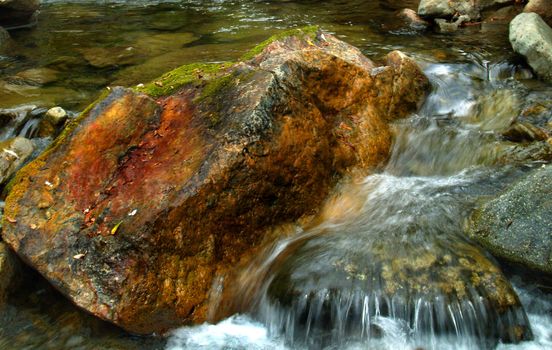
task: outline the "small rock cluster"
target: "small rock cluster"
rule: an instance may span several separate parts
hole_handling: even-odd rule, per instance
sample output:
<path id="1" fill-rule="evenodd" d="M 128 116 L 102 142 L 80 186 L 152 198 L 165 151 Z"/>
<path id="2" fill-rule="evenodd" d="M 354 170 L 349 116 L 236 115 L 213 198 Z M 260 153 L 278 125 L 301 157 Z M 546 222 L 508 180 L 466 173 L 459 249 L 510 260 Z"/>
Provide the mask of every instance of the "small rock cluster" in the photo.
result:
<path id="1" fill-rule="evenodd" d="M 529 0 L 523 9 L 517 4 L 521 1 L 503 0 L 421 0 L 418 7 L 417 13 L 410 9 L 404 9 L 398 14 L 413 28 L 428 28 L 432 22 L 437 30 L 443 33 L 455 32 L 462 26 L 501 21 L 510 21 L 510 29 L 509 38 L 514 51 L 524 56 L 531 67 L 540 78 L 552 82 L 552 30 L 550 26 L 552 22 L 552 0 Z"/>
<path id="2" fill-rule="evenodd" d="M 43 150 L 59 132 L 68 118 L 68 114 L 62 107 L 44 108 L 31 105 L 7 109 L 0 109 L 0 186 L 5 185 L 14 173 Z"/>

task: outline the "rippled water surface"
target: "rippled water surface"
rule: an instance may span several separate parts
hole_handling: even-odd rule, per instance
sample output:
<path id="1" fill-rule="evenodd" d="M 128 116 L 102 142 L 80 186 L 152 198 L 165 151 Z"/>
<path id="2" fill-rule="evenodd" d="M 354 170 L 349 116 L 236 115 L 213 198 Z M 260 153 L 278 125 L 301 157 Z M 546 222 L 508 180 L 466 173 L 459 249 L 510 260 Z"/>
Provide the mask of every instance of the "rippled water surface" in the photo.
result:
<path id="1" fill-rule="evenodd" d="M 550 151 L 543 143 L 518 143 L 506 140 L 500 133 L 516 119 L 526 119 L 543 128 L 552 120 L 552 87 L 533 78 L 531 71 L 511 51 L 507 38 L 507 22 L 499 20 L 488 21 L 451 35 L 411 29 L 398 19 L 395 12 L 402 7 L 416 8 L 418 1 L 172 1 L 71 1 L 45 0 L 35 28 L 12 31 L 13 42 L 9 50 L 0 53 L 0 108 L 32 104 L 42 107 L 58 105 L 77 113 L 98 96 L 102 89 L 116 85 L 131 86 L 149 81 L 170 69 L 191 62 L 218 62 L 232 60 L 272 34 L 287 28 L 315 24 L 358 47 L 371 59 L 378 61 L 391 50 L 398 49 L 415 58 L 430 78 L 433 88 L 421 110 L 393 126 L 396 137 L 390 162 L 382 172 L 345 186 L 342 194 L 329 203 L 319 225 L 303 230 L 298 228 L 295 236 L 267 248 L 267 255 L 249 270 L 255 272 L 272 263 L 296 239 L 316 237 L 317 244 L 345 254 L 367 237 L 353 236 L 348 240 L 338 234 L 320 235 L 316 232 L 339 232 L 340 225 L 392 231 L 398 242 L 417 238 L 422 243 L 460 239 L 464 221 L 475 204 L 495 194 L 521 175 L 551 160 Z M 302 349 L 310 345 L 292 343 L 295 338 L 276 325 L 260 295 L 250 296 L 260 303 L 214 325 L 208 324 L 176 330 L 167 337 L 135 337 L 83 313 L 62 298 L 37 275 L 32 275 L 39 281 L 25 284 L 0 311 L 0 349 Z M 417 336 L 416 329 L 391 316 L 379 315 L 373 321 L 380 335 L 368 342 L 343 339 L 329 344 L 327 348 L 366 349 L 472 349 L 482 345 L 476 340 L 436 335 L 426 338 Z M 513 276 L 513 283 L 526 309 L 535 340 L 517 345 L 497 344 L 498 349 L 552 349 L 552 297 L 532 279 L 522 280 Z M 242 286 L 245 291 L 261 282 L 249 280 L 251 284 Z M 2 130 L 3 134 L 14 134 L 14 130 Z"/>

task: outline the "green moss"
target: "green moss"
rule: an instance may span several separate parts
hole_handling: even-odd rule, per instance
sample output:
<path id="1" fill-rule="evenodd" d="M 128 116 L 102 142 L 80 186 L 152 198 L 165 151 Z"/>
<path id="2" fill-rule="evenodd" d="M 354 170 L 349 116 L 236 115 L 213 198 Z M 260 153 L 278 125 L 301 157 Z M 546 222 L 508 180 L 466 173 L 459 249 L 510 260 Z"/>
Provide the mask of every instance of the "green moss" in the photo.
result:
<path id="1" fill-rule="evenodd" d="M 134 88 L 135 91 L 145 93 L 154 98 L 169 95 L 184 85 L 200 81 L 203 79 L 208 79 L 220 71 L 233 65 L 235 63 L 227 62 L 225 63 L 197 63 L 185 65 L 166 73 L 165 74 L 144 86 L 140 87 Z"/>
<path id="2" fill-rule="evenodd" d="M 274 35 L 269 38 L 256 46 L 241 57 L 240 60 L 245 61 L 251 59 L 263 51 L 264 48 L 275 41 L 280 40 L 287 37 L 294 36 L 303 37 L 308 36 L 311 40 L 315 38 L 319 30 L 318 26 L 313 25 L 300 28 L 291 29 Z"/>
<path id="3" fill-rule="evenodd" d="M 135 91 L 144 93 L 154 98 L 167 96 L 185 85 L 204 80 L 210 80 L 218 73 L 227 68 L 231 67 L 236 62 L 227 62 L 223 63 L 195 63 L 182 66 L 171 71 L 165 74 L 144 86 L 134 88 Z M 308 37 L 313 40 L 319 30 L 319 26 L 308 26 L 301 28 L 297 28 L 285 31 L 274 35 L 253 48 L 240 58 L 241 61 L 249 60 L 261 52 L 266 46 L 275 41 L 291 36 Z M 232 74 L 227 74 L 221 78 L 217 77 L 213 80 L 208 82 L 201 97 L 203 99 L 207 96 L 212 95 L 228 84 L 233 79 Z"/>
<path id="4" fill-rule="evenodd" d="M 219 92 L 230 86 L 235 79 L 235 73 L 230 73 L 216 78 L 209 81 L 207 83 L 204 87 L 200 96 L 198 100 L 199 101 L 203 100 L 217 94 Z"/>

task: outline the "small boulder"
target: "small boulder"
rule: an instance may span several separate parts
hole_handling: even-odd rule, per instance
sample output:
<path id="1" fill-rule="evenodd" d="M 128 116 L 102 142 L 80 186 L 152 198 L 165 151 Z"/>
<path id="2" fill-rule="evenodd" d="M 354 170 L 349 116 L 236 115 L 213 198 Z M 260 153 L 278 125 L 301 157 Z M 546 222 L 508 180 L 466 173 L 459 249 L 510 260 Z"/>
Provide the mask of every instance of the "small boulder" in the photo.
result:
<path id="1" fill-rule="evenodd" d="M 63 108 L 59 107 L 53 107 L 46 111 L 46 112 L 40 121 L 38 127 L 38 137 L 43 138 L 53 137 L 57 136 L 68 117 L 67 112 Z"/>
<path id="2" fill-rule="evenodd" d="M 45 113 L 44 118 L 48 120 L 48 122 L 55 126 L 58 126 L 67 120 L 68 115 L 66 111 L 61 107 L 58 106 L 56 107 L 51 108 Z"/>
<path id="3" fill-rule="evenodd" d="M 511 21 L 509 31 L 509 39 L 514 51 L 524 56 L 528 63 L 538 76 L 548 81 L 552 81 L 552 30 L 537 13 L 521 13 Z"/>
<path id="4" fill-rule="evenodd" d="M 524 6 L 523 12 L 530 13 L 530 12 L 538 14 L 549 26 L 552 26 L 552 0 L 529 0 L 525 7 Z"/>
<path id="5" fill-rule="evenodd" d="M 467 231 L 470 237 L 477 241 L 494 255 L 503 259 L 546 274 L 552 275 L 552 166 L 548 165 L 540 168 L 511 186 L 501 195 L 477 208 L 471 217 Z"/>
<path id="6" fill-rule="evenodd" d="M 6 180 L 10 178 L 25 162 L 33 152 L 34 148 L 33 143 L 28 139 L 21 137 L 17 137 L 0 143 L 0 184 L 4 184 Z"/>
<path id="7" fill-rule="evenodd" d="M 427 28 L 428 26 L 429 28 L 429 23 L 421 18 L 414 10 L 406 8 L 401 10 L 397 13 L 397 16 L 403 20 L 410 28 L 418 30 L 422 30 Z"/>
<path id="8" fill-rule="evenodd" d="M 40 5 L 40 0 L 0 0 L 0 25 L 9 29 L 18 27 L 28 25 L 35 20 L 34 16 Z"/>
<path id="9" fill-rule="evenodd" d="M 10 291 L 16 284 L 18 280 L 18 275 L 21 269 L 18 259 L 8 246 L 2 241 L 0 241 L 0 306 L 2 305 Z"/>

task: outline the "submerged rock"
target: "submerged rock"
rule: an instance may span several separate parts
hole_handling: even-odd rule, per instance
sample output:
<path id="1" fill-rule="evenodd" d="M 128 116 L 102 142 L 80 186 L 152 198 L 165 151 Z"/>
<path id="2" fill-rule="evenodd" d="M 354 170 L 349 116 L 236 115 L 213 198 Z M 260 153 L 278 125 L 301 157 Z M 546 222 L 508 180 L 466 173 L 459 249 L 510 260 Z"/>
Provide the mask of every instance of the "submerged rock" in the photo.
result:
<path id="1" fill-rule="evenodd" d="M 523 12 L 532 12 L 537 14 L 550 26 L 552 26 L 552 0 L 529 0 L 525 7 L 524 6 Z"/>
<path id="2" fill-rule="evenodd" d="M 18 281 L 18 275 L 21 269 L 19 262 L 14 254 L 4 242 L 0 241 L 0 305 L 4 302 L 7 296 L 10 291 Z"/>
<path id="3" fill-rule="evenodd" d="M 515 142 L 522 142 L 543 141 L 548 139 L 547 133 L 542 129 L 529 123 L 525 122 L 515 122 L 507 129 L 501 133 L 506 139 Z"/>
<path id="4" fill-rule="evenodd" d="M 8 28 L 12 28 L 27 25 L 33 21 L 33 16 L 38 9 L 40 4 L 40 0 L 0 0 L 0 25 Z"/>
<path id="5" fill-rule="evenodd" d="M 135 48 L 131 47 L 96 47 L 94 48 L 84 48 L 78 50 L 83 56 L 86 61 L 92 66 L 96 68 L 104 68 L 116 66 L 121 66 L 137 64 L 139 60 L 136 56 Z"/>
<path id="6" fill-rule="evenodd" d="M 552 166 L 547 165 L 542 167 L 509 188 L 501 195 L 478 208 L 473 213 L 468 230 L 469 235 L 490 251 L 493 255 L 509 261 L 543 273 L 552 274 Z"/>
<path id="7" fill-rule="evenodd" d="M 295 344 L 313 343 L 320 347 L 338 344 L 347 340 L 358 341 L 379 337 L 371 332 L 385 317 L 404 324 L 406 330 L 410 330 L 419 341 L 448 335 L 458 337 L 460 342 L 471 337 L 482 349 L 499 342 L 516 342 L 532 338 L 530 326 L 516 293 L 498 267 L 479 249 L 460 239 L 437 237 L 425 242 L 399 242 L 379 236 L 374 239 L 368 234 L 366 240 L 351 238 L 352 231 L 346 230 L 304 242 L 283 254 L 289 257 L 281 266 L 273 267 L 276 272 L 268 287 L 262 319 L 275 329 L 281 328 Z"/>
<path id="8" fill-rule="evenodd" d="M 436 23 L 438 27 L 440 32 L 447 33 L 449 33 L 457 31 L 460 25 L 470 20 L 470 16 L 463 15 L 458 17 L 455 21 L 450 22 L 445 19 L 440 19 L 442 18 L 435 19 L 435 23 Z"/>
<path id="9" fill-rule="evenodd" d="M 552 81 L 552 30 L 542 19 L 537 13 L 522 13 L 515 17 L 510 24 L 510 28 L 509 39 L 514 51 L 524 56 L 528 63 L 538 76 L 548 81 Z"/>
<path id="10" fill-rule="evenodd" d="M 0 50 L 1 50 L 5 49 L 8 45 L 10 40 L 10 36 L 8 32 L 2 27 L 0 25 Z"/>
<path id="11" fill-rule="evenodd" d="M 261 294 L 257 316 L 277 333 L 282 333 L 291 342 L 318 348 L 329 346 L 339 348 L 347 342 L 364 341 L 382 336 L 377 329 L 386 320 L 400 325 L 414 344 L 435 344 L 435 340 L 450 336 L 456 339 L 455 344 L 466 344 L 465 348 L 490 348 L 498 342 L 517 342 L 532 337 L 527 317 L 514 290 L 495 262 L 478 247 L 463 237 L 461 227 L 453 220 L 460 214 L 454 206 L 458 200 L 446 190 L 446 183 L 437 186 L 424 180 L 394 178 L 388 175 L 376 175 L 365 179 L 365 186 L 369 194 L 359 214 L 342 220 L 324 220 L 321 225 L 303 233 L 300 238 L 292 239 L 273 259 L 263 283 L 255 287 Z"/>
<path id="12" fill-rule="evenodd" d="M 413 61 L 399 52 L 388 54 L 387 66 L 377 67 L 355 48 L 313 28 L 293 31 L 266 41 L 244 56 L 242 63 L 196 64 L 181 67 L 134 91 L 117 87 L 81 115 L 62 135 L 51 149 L 17 174 L 6 200 L 4 238 L 20 255 L 79 306 L 132 332 L 139 333 L 160 332 L 182 324 L 205 321 L 208 298 L 215 276 L 224 276 L 237 264 L 255 252 L 267 228 L 313 214 L 336 182 L 353 167 L 369 171 L 386 160 L 391 142 L 388 121 L 402 117 L 417 107 L 428 86 L 427 79 Z"/>
<path id="13" fill-rule="evenodd" d="M 55 70 L 48 68 L 40 67 L 42 68 L 34 68 L 30 69 L 17 73 L 16 78 L 23 80 L 23 82 L 33 85 L 44 85 L 49 84 L 55 82 L 59 79 L 59 72 Z"/>

